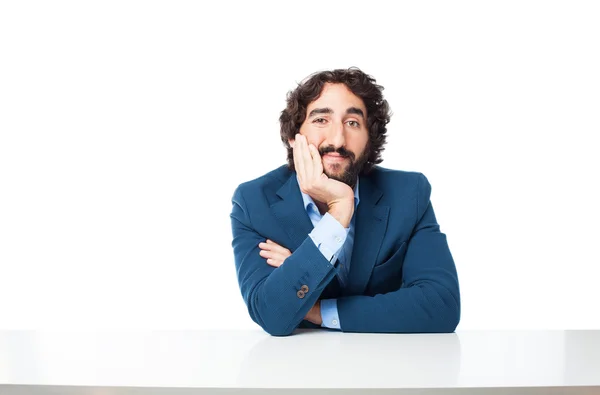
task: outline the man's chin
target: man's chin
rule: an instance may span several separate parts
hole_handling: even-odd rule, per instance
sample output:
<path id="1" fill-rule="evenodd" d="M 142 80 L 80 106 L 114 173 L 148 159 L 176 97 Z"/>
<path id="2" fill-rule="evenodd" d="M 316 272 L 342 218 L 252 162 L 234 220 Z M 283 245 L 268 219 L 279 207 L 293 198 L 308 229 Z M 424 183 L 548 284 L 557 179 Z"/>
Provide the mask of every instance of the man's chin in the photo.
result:
<path id="1" fill-rule="evenodd" d="M 352 187 L 355 185 L 357 177 L 364 165 L 364 161 L 361 159 L 357 162 L 345 160 L 346 163 L 323 163 L 323 172 L 330 178 L 344 183 Z"/>
<path id="2" fill-rule="evenodd" d="M 324 171 L 325 174 L 331 179 L 333 179 L 351 186 L 353 185 L 354 181 L 349 179 L 351 176 L 348 174 L 346 169 L 341 169 L 340 171 L 334 172 L 328 171 Z"/>
<path id="3" fill-rule="evenodd" d="M 323 172 L 330 178 L 340 181 L 342 181 L 343 177 L 347 171 L 347 168 L 338 167 L 338 170 L 326 169 L 325 167 Z"/>

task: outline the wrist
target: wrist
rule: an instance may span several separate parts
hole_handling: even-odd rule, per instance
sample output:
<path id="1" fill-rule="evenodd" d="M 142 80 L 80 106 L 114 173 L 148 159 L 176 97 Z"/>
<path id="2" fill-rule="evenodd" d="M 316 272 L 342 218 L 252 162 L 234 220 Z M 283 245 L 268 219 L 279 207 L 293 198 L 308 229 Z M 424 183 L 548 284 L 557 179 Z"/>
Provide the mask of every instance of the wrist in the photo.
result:
<path id="1" fill-rule="evenodd" d="M 314 310 L 313 323 L 317 325 L 322 325 L 321 308 L 321 299 L 320 301 L 319 299 L 313 307 Z"/>
<path id="2" fill-rule="evenodd" d="M 347 200 L 336 202 L 330 205 L 329 206 L 328 213 L 336 219 L 344 228 L 348 228 L 353 214 L 354 208 L 354 198 L 351 200 Z"/>

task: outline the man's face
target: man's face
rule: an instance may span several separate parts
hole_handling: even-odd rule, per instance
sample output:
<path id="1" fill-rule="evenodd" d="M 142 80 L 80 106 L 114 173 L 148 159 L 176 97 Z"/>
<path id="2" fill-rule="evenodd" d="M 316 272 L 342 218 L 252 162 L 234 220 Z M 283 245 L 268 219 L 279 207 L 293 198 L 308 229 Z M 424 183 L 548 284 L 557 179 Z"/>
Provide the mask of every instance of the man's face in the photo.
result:
<path id="1" fill-rule="evenodd" d="M 367 126 L 367 111 L 362 99 L 355 95 L 343 84 L 336 84 L 326 83 L 323 88 L 319 97 L 308 105 L 305 119 L 300 128 L 300 134 L 304 135 L 309 143 L 317 147 L 322 158 L 323 171 L 329 177 L 345 183 L 353 187 L 360 172 L 364 166 L 368 155 L 366 151 L 369 138 Z"/>

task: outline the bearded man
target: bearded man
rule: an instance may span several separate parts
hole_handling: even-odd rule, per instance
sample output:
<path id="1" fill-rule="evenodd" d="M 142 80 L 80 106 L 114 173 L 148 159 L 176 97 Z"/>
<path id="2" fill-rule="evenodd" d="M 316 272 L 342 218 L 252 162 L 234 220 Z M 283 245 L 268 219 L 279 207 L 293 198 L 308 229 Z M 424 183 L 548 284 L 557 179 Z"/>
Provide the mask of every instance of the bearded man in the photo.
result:
<path id="1" fill-rule="evenodd" d="M 400 333 L 453 332 L 460 321 L 460 293 L 456 269 L 445 234 L 441 233 L 430 201 L 431 185 L 422 173 L 388 169 L 380 166 L 390 114 L 389 106 L 374 78 L 355 68 L 316 72 L 305 79 L 287 97 L 287 105 L 280 115 L 281 139 L 287 151 L 287 163 L 263 176 L 239 185 L 233 194 L 231 220 L 233 239 L 232 244 L 238 282 L 251 319 L 271 335 L 284 336 L 292 334 L 296 328 L 326 328 L 348 332 Z"/>

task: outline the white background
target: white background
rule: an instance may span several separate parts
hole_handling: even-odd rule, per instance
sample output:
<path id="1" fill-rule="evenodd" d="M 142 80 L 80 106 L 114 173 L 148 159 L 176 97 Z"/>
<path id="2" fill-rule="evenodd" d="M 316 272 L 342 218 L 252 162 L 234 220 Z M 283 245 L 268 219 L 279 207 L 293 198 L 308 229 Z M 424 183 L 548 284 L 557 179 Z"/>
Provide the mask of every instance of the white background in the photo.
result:
<path id="1" fill-rule="evenodd" d="M 287 2 L 177 2 L 167 1 L 39 2 L 17 1 L 0 3 L 0 328 L 257 328 L 248 315 L 238 288 L 231 246 L 230 199 L 236 186 L 284 164 L 286 154 L 280 140 L 278 118 L 288 91 L 313 71 L 358 66 L 384 86 L 393 113 L 383 167 L 424 172 L 433 186 L 432 201 L 443 232 L 447 235 L 460 277 L 463 316 L 458 329 L 579 329 L 600 327 L 598 279 L 600 259 L 598 244 L 599 203 L 597 137 L 600 130 L 600 4 L 592 1 L 405 2 L 348 0 Z"/>

